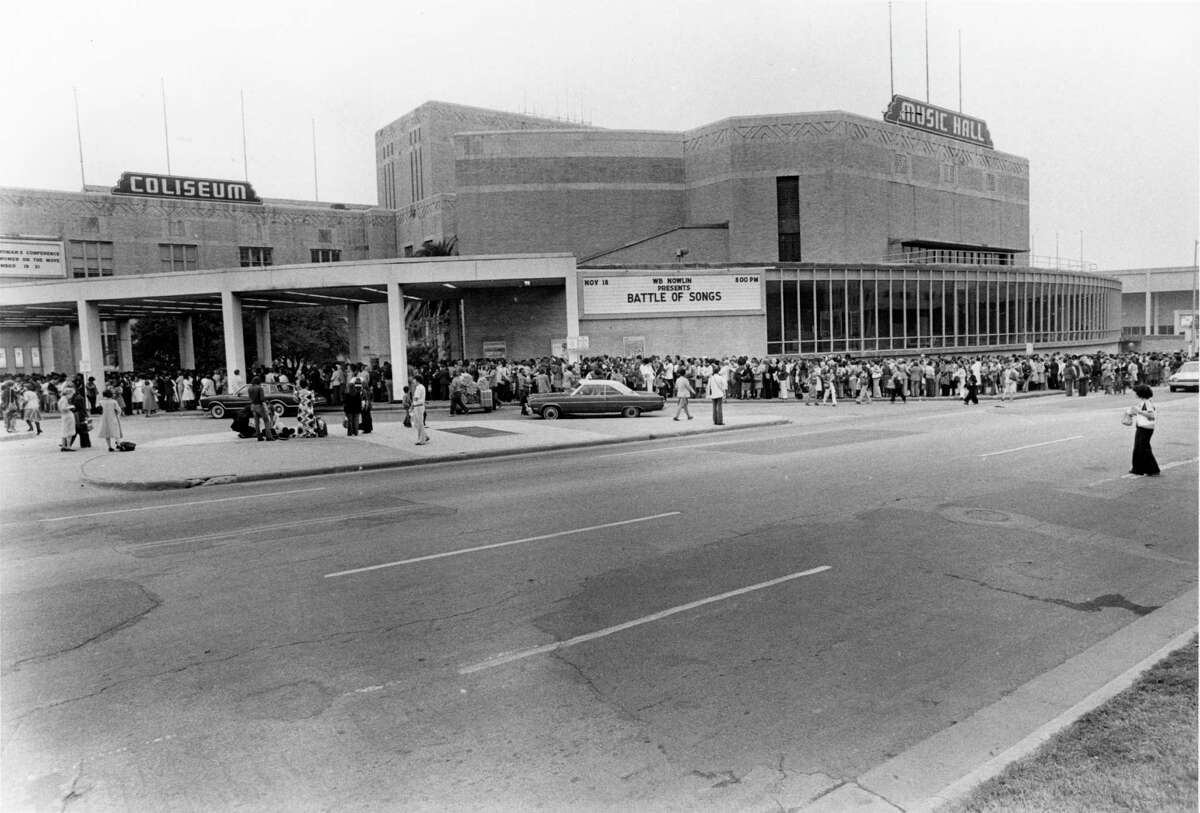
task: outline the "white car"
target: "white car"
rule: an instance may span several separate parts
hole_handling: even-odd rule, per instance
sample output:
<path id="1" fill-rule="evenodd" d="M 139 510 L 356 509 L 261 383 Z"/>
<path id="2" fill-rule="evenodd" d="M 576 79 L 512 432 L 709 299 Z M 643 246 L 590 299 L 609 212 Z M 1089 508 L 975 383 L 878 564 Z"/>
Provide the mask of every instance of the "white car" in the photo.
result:
<path id="1" fill-rule="evenodd" d="M 1178 390 L 1195 390 L 1200 391 L 1200 361 L 1190 361 L 1184 363 L 1179 370 L 1169 377 L 1167 381 L 1170 391 L 1174 392 Z"/>

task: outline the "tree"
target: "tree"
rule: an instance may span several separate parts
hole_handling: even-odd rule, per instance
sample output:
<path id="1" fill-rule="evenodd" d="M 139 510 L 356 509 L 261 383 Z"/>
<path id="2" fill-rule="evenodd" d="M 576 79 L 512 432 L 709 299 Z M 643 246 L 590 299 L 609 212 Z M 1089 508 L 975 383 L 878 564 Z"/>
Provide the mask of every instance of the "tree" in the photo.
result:
<path id="1" fill-rule="evenodd" d="M 414 252 L 414 256 L 421 257 L 434 257 L 455 256 L 458 254 L 457 247 L 457 236 L 452 236 L 439 240 L 426 242 L 418 249 Z"/>
<path id="2" fill-rule="evenodd" d="M 271 311 L 272 352 L 275 359 L 296 368 L 303 363 L 323 363 L 336 360 L 339 355 L 347 355 L 350 350 L 344 306 L 326 306 L 289 308 Z"/>

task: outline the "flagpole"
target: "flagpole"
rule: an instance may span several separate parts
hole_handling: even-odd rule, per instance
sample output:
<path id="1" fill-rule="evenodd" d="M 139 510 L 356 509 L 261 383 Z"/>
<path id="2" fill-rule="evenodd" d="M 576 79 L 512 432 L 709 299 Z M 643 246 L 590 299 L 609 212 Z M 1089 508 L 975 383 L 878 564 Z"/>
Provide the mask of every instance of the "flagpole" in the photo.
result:
<path id="1" fill-rule="evenodd" d="M 240 92 L 243 153 L 244 180 L 249 181 L 248 174 L 248 159 L 247 150 L 246 127 L 244 96 L 244 88 Z"/>
<path id="2" fill-rule="evenodd" d="M 929 46 L 928 15 L 928 2 L 926 0 L 924 7 L 925 41 L 925 62 L 926 84 L 926 99 L 927 103 L 931 103 L 930 90 Z"/>
<path id="3" fill-rule="evenodd" d="M 319 192 L 317 166 L 317 148 L 315 122 L 315 117 L 312 120 L 312 135 L 313 157 L 314 185 L 314 199 L 319 201 L 320 197 Z"/>
<path id="4" fill-rule="evenodd" d="M 77 87 L 73 87 L 73 92 L 75 113 L 77 128 L 77 137 L 81 177 L 81 191 L 86 191 L 86 182 L 84 166 L 84 160 L 82 140 L 80 116 L 78 98 Z"/>
<path id="5" fill-rule="evenodd" d="M 166 152 L 167 174 L 171 175 L 171 169 L 168 124 L 166 100 L 165 87 L 165 78 L 160 78 L 163 114 L 164 136 L 164 140 Z"/>
<path id="6" fill-rule="evenodd" d="M 895 96 L 894 79 L 894 65 L 893 42 L 893 10 L 891 0 L 889 0 L 888 5 L 889 39 L 889 75 L 891 96 Z"/>

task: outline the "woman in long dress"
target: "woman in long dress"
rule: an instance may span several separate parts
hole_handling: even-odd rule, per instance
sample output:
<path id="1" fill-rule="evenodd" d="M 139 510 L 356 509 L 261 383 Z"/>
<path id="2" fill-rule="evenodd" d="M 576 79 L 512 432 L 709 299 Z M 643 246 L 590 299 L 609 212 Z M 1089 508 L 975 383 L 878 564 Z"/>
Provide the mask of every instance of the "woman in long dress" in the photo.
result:
<path id="1" fill-rule="evenodd" d="M 112 389 L 104 389 L 99 404 L 101 411 L 97 433 L 98 437 L 104 439 L 110 452 L 115 451 L 114 442 L 123 438 L 120 420 L 121 407 L 113 396 Z"/>
<path id="2" fill-rule="evenodd" d="M 1151 439 L 1156 425 L 1156 409 L 1152 401 L 1153 390 L 1145 384 L 1134 386 L 1134 393 L 1140 400 L 1138 404 L 1127 408 L 1127 414 L 1134 418 L 1135 430 L 1135 437 L 1132 455 L 1132 466 L 1129 473 L 1136 475 L 1159 476 L 1160 470 L 1151 447 Z"/>
<path id="3" fill-rule="evenodd" d="M 57 408 L 60 415 L 60 432 L 61 436 L 60 451 L 64 452 L 75 451 L 72 447 L 76 434 L 76 417 L 72 406 L 73 390 L 69 387 L 64 387 L 57 404 Z"/>
<path id="4" fill-rule="evenodd" d="M 143 380 L 142 384 L 143 404 L 143 413 L 144 417 L 149 417 L 155 414 L 158 409 L 158 404 L 155 384 L 153 379 L 148 378 Z"/>
<path id="5" fill-rule="evenodd" d="M 298 383 L 297 395 L 298 401 L 298 438 L 317 438 L 315 410 L 315 392 L 310 388 L 306 379 L 301 378 Z"/>

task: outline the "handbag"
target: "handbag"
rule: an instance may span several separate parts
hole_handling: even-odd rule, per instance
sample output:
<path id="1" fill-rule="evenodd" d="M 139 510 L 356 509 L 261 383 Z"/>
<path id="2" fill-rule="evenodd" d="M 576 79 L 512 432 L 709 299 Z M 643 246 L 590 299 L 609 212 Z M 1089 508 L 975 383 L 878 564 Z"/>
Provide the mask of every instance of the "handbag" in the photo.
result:
<path id="1" fill-rule="evenodd" d="M 1134 422 L 1133 416 L 1129 412 L 1125 412 L 1122 417 L 1121 423 L 1126 426 L 1131 426 Z"/>
<path id="2" fill-rule="evenodd" d="M 412 426 L 411 416 L 406 414 L 406 415 L 403 421 L 403 426 L 407 428 L 411 428 Z"/>

